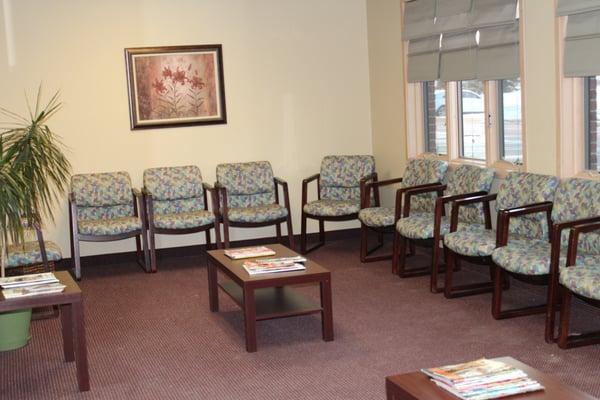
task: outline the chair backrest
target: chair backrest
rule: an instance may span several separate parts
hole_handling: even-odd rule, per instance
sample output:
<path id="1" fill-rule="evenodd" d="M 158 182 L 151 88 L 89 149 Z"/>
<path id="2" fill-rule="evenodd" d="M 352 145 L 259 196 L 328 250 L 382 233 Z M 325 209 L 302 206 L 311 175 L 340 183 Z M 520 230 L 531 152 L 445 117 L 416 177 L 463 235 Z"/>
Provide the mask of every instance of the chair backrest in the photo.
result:
<path id="1" fill-rule="evenodd" d="M 143 181 L 146 191 L 152 195 L 153 201 L 153 210 L 155 214 L 174 214 L 204 210 L 205 206 L 201 172 L 197 166 L 181 166 L 179 167 L 163 167 L 146 169 L 143 174 Z"/>
<path id="2" fill-rule="evenodd" d="M 489 192 L 493 182 L 495 171 L 492 169 L 469 165 L 461 165 L 448 173 L 447 180 L 447 189 L 444 195 L 458 195 L 482 191 Z M 481 204 L 474 204 L 459 208 L 459 221 L 467 223 L 483 223 L 484 219 L 483 208 Z"/>
<path id="3" fill-rule="evenodd" d="M 497 210 L 512 208 L 529 204 L 551 201 L 554 200 L 555 192 L 559 182 L 558 178 L 554 176 L 543 175 L 520 172 L 510 172 L 500 186 L 496 202 L 496 206 Z M 531 214 L 510 219 L 509 233 L 530 238 L 548 240 L 548 228 L 546 212 Z"/>
<path id="4" fill-rule="evenodd" d="M 240 208 L 272 204 L 275 202 L 275 193 L 274 178 L 271 164 L 267 161 L 260 161 L 256 162 L 220 164 L 216 167 L 217 182 L 227 189 L 228 207 L 236 208 Z"/>
<path id="5" fill-rule="evenodd" d="M 77 220 L 88 220 L 109 219 L 134 215 L 132 188 L 130 176 L 127 172 L 119 171 L 120 172 L 84 174 L 77 174 L 72 176 L 71 181 L 71 189 L 77 209 Z"/>
<path id="6" fill-rule="evenodd" d="M 401 187 L 408 187 L 433 183 L 440 183 L 444 180 L 448 167 L 447 162 L 439 160 L 427 159 L 412 159 L 409 160 L 404 173 Z M 411 212 L 433 212 L 434 208 L 436 193 L 420 195 L 411 198 Z"/>
<path id="7" fill-rule="evenodd" d="M 558 223 L 593 217 L 600 216 L 600 182 L 584 179 L 572 178 L 566 180 L 560 184 L 556 192 L 552 215 L 553 222 Z M 587 254 L 600 254 L 600 234 L 593 232 L 581 235 L 579 239 L 578 248 L 579 252 Z M 567 229 L 562 232 L 561 242 L 564 246 L 568 246 L 569 230 Z"/>
<path id="8" fill-rule="evenodd" d="M 360 190 L 360 180 L 364 177 L 369 175 L 375 172 L 375 160 L 373 156 L 369 155 L 331 155 L 323 158 L 320 171 L 320 198 L 328 200 L 351 200 L 360 201 L 361 197 Z"/>

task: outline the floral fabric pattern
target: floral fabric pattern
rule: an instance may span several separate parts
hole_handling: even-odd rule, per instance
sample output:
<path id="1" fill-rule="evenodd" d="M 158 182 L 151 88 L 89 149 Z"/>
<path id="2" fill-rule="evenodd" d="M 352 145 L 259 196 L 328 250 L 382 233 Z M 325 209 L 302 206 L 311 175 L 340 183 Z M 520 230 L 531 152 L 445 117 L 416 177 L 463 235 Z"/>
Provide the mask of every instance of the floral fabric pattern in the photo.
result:
<path id="1" fill-rule="evenodd" d="M 268 205 L 262 205 L 250 207 L 238 208 L 228 208 L 228 219 L 233 222 L 251 222 L 258 223 L 277 220 L 278 219 L 288 217 L 288 209 L 278 204 L 270 204 Z"/>
<path id="2" fill-rule="evenodd" d="M 271 164 L 267 161 L 256 162 L 221 164 L 216 167 L 217 181 L 227 189 L 227 193 L 228 207 L 234 208 L 249 207 L 272 204 L 275 202 L 274 179 Z"/>
<path id="3" fill-rule="evenodd" d="M 600 182 L 584 179 L 573 178 L 567 180 L 560 184 L 556 192 L 556 196 L 552 213 L 552 218 L 554 223 L 558 223 L 576 220 L 586 218 L 600 216 Z M 579 236 L 578 251 L 587 254 L 600 254 L 600 232 L 590 232 Z M 569 230 L 563 230 L 561 240 L 562 246 L 568 246 Z"/>
<path id="4" fill-rule="evenodd" d="M 489 192 L 495 175 L 495 170 L 491 169 L 468 165 L 461 165 L 449 173 L 447 177 L 447 189 L 444 195 L 457 195 L 482 191 Z M 459 221 L 466 223 L 473 223 L 484 224 L 484 219 L 483 208 L 482 204 L 474 204 L 460 207 L 459 212 Z"/>
<path id="5" fill-rule="evenodd" d="M 215 217 L 212 212 L 201 210 L 202 211 L 188 212 L 184 212 L 173 214 L 159 214 L 154 216 L 154 226 L 158 228 L 169 229 L 183 229 L 200 227 L 214 223 Z"/>
<path id="6" fill-rule="evenodd" d="M 152 195 L 154 200 L 164 201 L 195 198 L 203 199 L 202 177 L 199 168 L 195 166 L 183 166 L 179 167 L 166 167 L 146 169 L 143 174 L 143 180 L 145 189 Z"/>
<path id="7" fill-rule="evenodd" d="M 575 293 L 590 299 L 600 300 L 600 263 L 596 263 L 595 265 L 573 266 L 566 268 L 561 268 L 559 278 L 560 283 L 571 291 Z"/>
<path id="8" fill-rule="evenodd" d="M 485 229 L 482 225 L 480 229 L 465 230 L 449 233 L 444 236 L 444 245 L 454 252 L 458 254 L 466 256 L 481 257 L 491 256 L 496 249 L 496 236 L 497 232 L 494 230 Z M 546 242 L 539 240 L 533 240 L 529 238 L 520 237 L 515 235 L 509 235 L 509 246 L 516 244 L 519 248 L 530 244 L 536 246 L 539 242 L 544 246 Z"/>
<path id="9" fill-rule="evenodd" d="M 496 204 L 497 210 L 506 209 L 524 205 L 549 201 L 553 201 L 556 188 L 559 182 L 558 177 L 519 172 L 510 172 L 507 176 L 499 189 Z M 518 235 L 538 239 L 544 239 L 548 237 L 548 226 L 545 212 L 527 215 L 510 219 L 509 232 Z"/>
<path id="10" fill-rule="evenodd" d="M 375 172 L 375 161 L 373 156 L 367 155 L 344 155 L 342 156 L 328 156 L 324 157 L 321 164 L 320 177 L 320 197 L 324 200 L 360 200 L 360 180 L 364 177 L 369 175 Z"/>
<path id="11" fill-rule="evenodd" d="M 189 213 L 200 211 L 204 211 L 204 201 L 203 197 L 198 197 L 194 198 L 183 199 L 173 200 L 165 200 L 153 201 L 153 210 L 155 215 Z"/>
<path id="12" fill-rule="evenodd" d="M 430 213 L 415 213 L 407 217 L 399 219 L 396 225 L 396 229 L 401 236 L 411 239 L 432 239 L 434 236 L 434 214 Z M 449 217 L 442 217 L 440 229 L 440 233 L 442 236 L 448 233 L 450 229 L 450 221 Z M 472 230 L 483 230 L 483 225 L 475 224 L 465 224 L 459 222 L 458 229 L 460 231 L 465 229 Z"/>
<path id="13" fill-rule="evenodd" d="M 7 253 L 8 254 L 6 264 L 6 268 L 41 264 L 43 261 L 38 241 L 29 241 L 21 244 L 13 244 L 8 246 Z M 58 261 L 62 259 L 62 253 L 60 247 L 52 241 L 45 241 L 44 244 L 48 261 Z"/>
<path id="14" fill-rule="evenodd" d="M 323 200 L 319 200 L 310 202 L 305 205 L 303 209 L 305 213 L 314 216 L 341 216 L 354 214 L 360 212 L 360 200 L 332 200 L 327 199 Z"/>
<path id="15" fill-rule="evenodd" d="M 71 179 L 71 189 L 78 207 L 101 207 L 106 206 L 131 204 L 133 200 L 131 187 L 131 180 L 127 172 L 121 171 L 120 172 L 108 173 L 83 174 L 73 175 Z"/>
<path id="16" fill-rule="evenodd" d="M 78 230 L 80 234 L 87 235 L 101 236 L 104 235 L 115 235 L 125 233 L 130 233 L 142 229 L 142 221 L 137 217 L 119 217 L 121 218 L 107 219 L 85 220 L 78 221 Z"/>
<path id="17" fill-rule="evenodd" d="M 132 204 L 128 204 L 124 205 L 120 205 L 99 207 L 78 207 L 77 212 L 78 220 L 102 220 L 125 217 L 130 217 L 134 215 L 134 209 Z"/>
<path id="18" fill-rule="evenodd" d="M 432 183 L 442 182 L 447 172 L 448 165 L 445 161 L 426 159 L 410 159 L 404 173 L 403 180 L 400 187 L 408 187 Z M 435 203 L 436 193 L 431 193 L 411 197 L 411 212 L 433 212 Z"/>
<path id="19" fill-rule="evenodd" d="M 384 227 L 393 226 L 395 221 L 395 213 L 394 209 L 386 207 L 371 207 L 369 208 L 365 208 L 360 210 L 358 216 L 359 220 L 367 226 L 372 227 Z"/>

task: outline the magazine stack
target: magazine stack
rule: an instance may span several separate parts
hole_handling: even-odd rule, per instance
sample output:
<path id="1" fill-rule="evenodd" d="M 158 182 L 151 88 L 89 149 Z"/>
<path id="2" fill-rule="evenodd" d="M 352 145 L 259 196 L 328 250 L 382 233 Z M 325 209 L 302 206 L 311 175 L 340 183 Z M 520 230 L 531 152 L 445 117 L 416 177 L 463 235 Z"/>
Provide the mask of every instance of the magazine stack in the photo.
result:
<path id="1" fill-rule="evenodd" d="M 525 372 L 500 361 L 484 359 L 481 359 L 461 364 L 452 365 L 436 368 L 422 369 L 422 372 L 429 376 L 435 384 L 461 399 L 470 400 L 479 400 L 492 399 L 541 390 L 544 388 L 536 381 L 529 378 Z"/>
<path id="2" fill-rule="evenodd" d="M 0 286 L 2 289 L 2 294 L 5 299 L 10 299 L 30 296 L 48 294 L 62 292 L 66 286 L 60 283 L 53 273 L 47 273 L 34 274 L 3 278 L 0 278 Z"/>
<path id="3" fill-rule="evenodd" d="M 270 256 L 277 254 L 275 251 L 267 247 L 263 246 L 257 246 L 253 247 L 249 247 L 232 249 L 225 249 L 224 254 L 230 258 L 235 260 L 240 259 L 257 257 Z"/>
<path id="4" fill-rule="evenodd" d="M 244 261 L 242 265 L 249 275 L 256 275 L 269 273 L 299 271 L 307 269 L 303 264 L 307 259 L 298 255 L 293 257 L 284 257 L 263 259 L 259 259 L 251 261 Z"/>

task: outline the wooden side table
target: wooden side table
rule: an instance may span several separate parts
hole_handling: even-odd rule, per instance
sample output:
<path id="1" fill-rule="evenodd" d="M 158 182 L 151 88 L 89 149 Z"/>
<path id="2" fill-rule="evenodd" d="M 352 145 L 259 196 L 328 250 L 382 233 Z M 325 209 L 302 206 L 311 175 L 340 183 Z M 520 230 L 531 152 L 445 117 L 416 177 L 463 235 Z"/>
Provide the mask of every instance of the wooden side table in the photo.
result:
<path id="1" fill-rule="evenodd" d="M 419 371 L 409 373 L 391 376 L 386 377 L 386 388 L 387 400 L 457 400 L 457 397 L 446 391 L 440 388 L 430 380 L 428 376 Z M 539 382 L 545 389 L 540 391 L 511 396 L 510 399 L 535 400 L 598 400 L 593 397 L 567 385 L 563 384 L 556 379 L 510 357 L 503 357 L 494 359 L 511 365 L 524 371 L 531 378 Z"/>
<path id="2" fill-rule="evenodd" d="M 75 361 L 79 391 L 89 391 L 90 389 L 85 331 L 82 298 L 80 289 L 67 271 L 54 272 L 60 282 L 66 286 L 64 292 L 42 295 L 25 297 L 13 299 L 5 299 L 0 293 L 0 312 L 14 311 L 22 309 L 59 305 L 60 310 L 62 329 L 64 358 L 68 362 Z"/>

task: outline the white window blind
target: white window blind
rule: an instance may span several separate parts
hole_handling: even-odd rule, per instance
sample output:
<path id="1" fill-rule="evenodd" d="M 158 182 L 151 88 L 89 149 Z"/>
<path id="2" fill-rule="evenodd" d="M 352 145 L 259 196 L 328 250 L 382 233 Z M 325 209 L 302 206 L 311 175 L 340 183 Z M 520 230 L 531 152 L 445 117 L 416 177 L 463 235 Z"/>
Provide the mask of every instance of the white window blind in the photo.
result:
<path id="1" fill-rule="evenodd" d="M 568 15 L 564 55 L 564 75 L 568 77 L 576 77 L 600 75 L 600 0 L 570 0 L 568 1 L 559 1 L 557 12 L 558 15 Z"/>
<path id="2" fill-rule="evenodd" d="M 407 70 L 408 82 L 433 81 L 439 79 L 439 59 L 440 55 L 439 48 L 439 36 L 435 36 L 427 38 L 410 40 L 409 44 L 408 53 L 408 68 Z"/>

